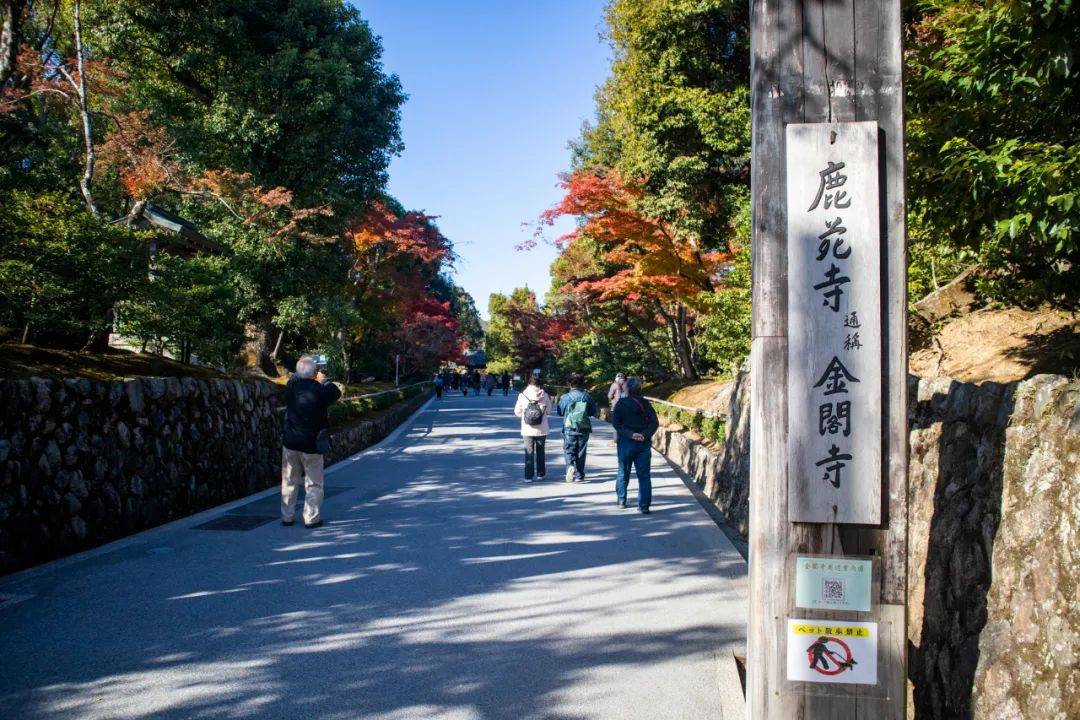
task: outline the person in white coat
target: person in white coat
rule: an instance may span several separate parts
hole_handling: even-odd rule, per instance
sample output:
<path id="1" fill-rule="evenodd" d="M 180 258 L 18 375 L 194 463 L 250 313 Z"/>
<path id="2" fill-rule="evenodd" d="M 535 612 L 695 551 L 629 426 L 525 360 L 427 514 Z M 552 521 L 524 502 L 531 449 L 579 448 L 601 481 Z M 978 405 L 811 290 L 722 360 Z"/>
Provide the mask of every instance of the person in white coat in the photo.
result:
<path id="1" fill-rule="evenodd" d="M 553 409 L 552 401 L 542 386 L 541 378 L 535 374 L 530 377 L 529 385 L 518 396 L 514 409 L 514 414 L 521 419 L 521 433 L 524 442 L 525 456 L 525 482 L 530 483 L 535 479 L 542 482 L 546 476 L 545 457 L 546 438 L 549 433 L 549 417 Z"/>

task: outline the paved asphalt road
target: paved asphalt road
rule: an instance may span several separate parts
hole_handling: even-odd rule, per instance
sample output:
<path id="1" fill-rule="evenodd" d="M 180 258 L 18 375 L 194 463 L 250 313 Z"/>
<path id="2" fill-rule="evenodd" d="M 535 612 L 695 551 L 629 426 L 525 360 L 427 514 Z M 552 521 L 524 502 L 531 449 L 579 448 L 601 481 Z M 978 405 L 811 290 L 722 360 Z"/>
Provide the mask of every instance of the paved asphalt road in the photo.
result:
<path id="1" fill-rule="evenodd" d="M 691 720 L 722 717 L 723 694 L 734 692 L 724 665 L 745 640 L 746 564 L 662 458 L 654 457 L 655 492 L 652 516 L 615 508 L 610 426 L 599 426 L 590 448 L 591 475 L 585 483 L 565 485 L 558 430 L 549 439 L 549 481 L 531 485 L 522 483 L 520 438 L 509 398 L 457 397 L 431 403 L 386 443 L 330 471 L 323 529 L 285 528 L 275 520 L 247 530 L 193 529 L 208 521 L 239 523 L 276 515 L 277 495 L 271 491 L 0 582 L 0 651 L 0 718 L 151 718 L 428 719 Z"/>

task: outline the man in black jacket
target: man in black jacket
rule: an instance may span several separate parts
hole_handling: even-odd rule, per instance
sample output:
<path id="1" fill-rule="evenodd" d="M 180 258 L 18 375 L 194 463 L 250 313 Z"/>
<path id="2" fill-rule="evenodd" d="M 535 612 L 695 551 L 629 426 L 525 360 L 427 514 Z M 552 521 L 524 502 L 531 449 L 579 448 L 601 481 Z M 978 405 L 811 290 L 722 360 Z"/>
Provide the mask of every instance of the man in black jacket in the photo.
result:
<path id="1" fill-rule="evenodd" d="M 631 465 L 635 469 L 639 485 L 638 510 L 644 514 L 649 514 L 651 501 L 651 438 L 659 426 L 658 418 L 654 409 L 642 395 L 640 381 L 636 378 L 630 378 L 627 382 L 628 395 L 617 400 L 612 412 L 612 424 L 616 432 L 618 465 L 616 484 L 618 507 L 625 508 L 627 503 L 626 498 Z"/>
<path id="2" fill-rule="evenodd" d="M 294 524 L 296 500 L 301 471 L 305 478 L 305 497 L 303 516 L 305 527 L 312 528 L 322 525 L 320 510 L 323 499 L 324 453 L 328 448 L 319 446 L 319 432 L 329 428 L 327 408 L 341 397 L 341 390 L 328 380 L 323 372 L 317 370 L 315 360 L 309 356 L 303 356 L 297 362 L 295 373 L 286 386 L 286 408 L 283 438 L 281 505 L 282 523 L 287 526 Z"/>

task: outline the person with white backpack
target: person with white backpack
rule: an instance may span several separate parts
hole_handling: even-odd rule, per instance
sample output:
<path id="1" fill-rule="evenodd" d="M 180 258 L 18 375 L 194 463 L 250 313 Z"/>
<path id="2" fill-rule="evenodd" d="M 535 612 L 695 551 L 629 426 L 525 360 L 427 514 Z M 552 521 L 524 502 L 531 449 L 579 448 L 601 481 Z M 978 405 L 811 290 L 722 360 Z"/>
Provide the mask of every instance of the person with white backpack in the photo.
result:
<path id="1" fill-rule="evenodd" d="M 542 482 L 546 476 L 545 459 L 545 450 L 546 438 L 549 433 L 549 417 L 553 409 L 552 401 L 543 388 L 539 374 L 535 373 L 530 378 L 529 385 L 519 394 L 514 409 L 514 414 L 521 419 L 521 433 L 524 442 L 525 456 L 525 482 L 530 483 L 535 479 Z"/>
<path id="2" fill-rule="evenodd" d="M 598 417 L 598 409 L 594 400 L 583 388 L 584 380 L 582 374 L 577 373 L 570 375 L 569 382 L 570 390 L 559 398 L 557 405 L 557 413 L 564 418 L 563 427 L 563 446 L 566 463 L 566 482 L 580 482 L 584 480 L 587 448 L 592 429 L 591 418 Z"/>

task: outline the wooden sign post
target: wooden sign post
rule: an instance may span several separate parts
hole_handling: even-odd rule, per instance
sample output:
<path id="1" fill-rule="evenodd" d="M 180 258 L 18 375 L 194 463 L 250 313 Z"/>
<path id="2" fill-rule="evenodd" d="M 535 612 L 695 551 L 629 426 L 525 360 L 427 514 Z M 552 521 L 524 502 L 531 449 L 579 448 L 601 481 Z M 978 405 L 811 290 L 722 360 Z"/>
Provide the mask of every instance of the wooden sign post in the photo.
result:
<path id="1" fill-rule="evenodd" d="M 905 720 L 907 416 L 906 281 L 900 0 L 751 0 L 752 89 L 753 313 L 751 424 L 750 612 L 747 701 L 751 719 Z M 870 588 L 850 588 L 862 578 Z"/>

